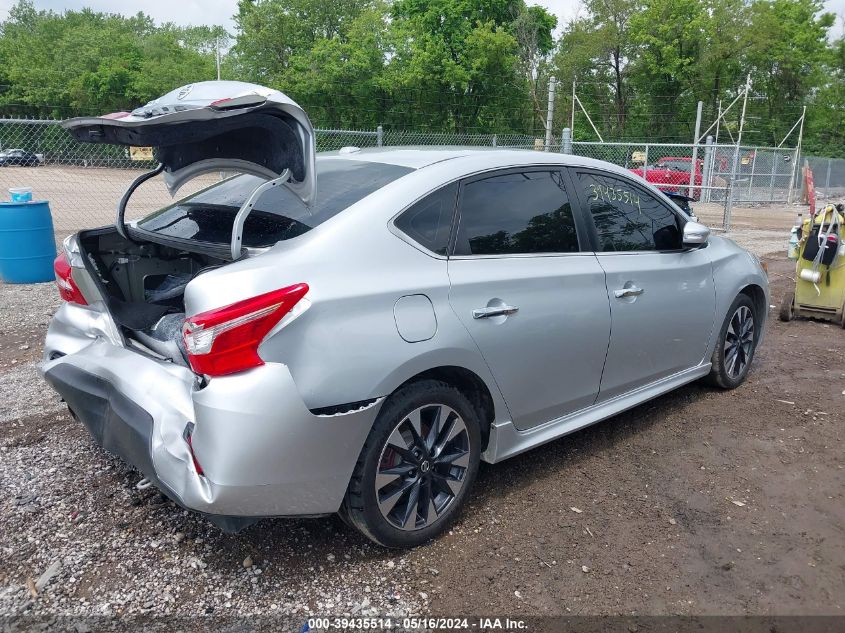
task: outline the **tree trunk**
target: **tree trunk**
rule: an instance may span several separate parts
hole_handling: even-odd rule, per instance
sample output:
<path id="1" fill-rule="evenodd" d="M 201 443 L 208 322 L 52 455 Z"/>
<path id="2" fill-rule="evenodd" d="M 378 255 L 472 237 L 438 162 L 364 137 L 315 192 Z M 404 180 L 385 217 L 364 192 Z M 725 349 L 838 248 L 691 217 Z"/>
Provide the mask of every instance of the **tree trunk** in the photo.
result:
<path id="1" fill-rule="evenodd" d="M 626 112 L 626 107 L 622 82 L 621 59 L 621 52 L 618 46 L 613 51 L 614 62 L 615 84 L 616 115 L 617 133 L 620 138 L 624 136 Z"/>

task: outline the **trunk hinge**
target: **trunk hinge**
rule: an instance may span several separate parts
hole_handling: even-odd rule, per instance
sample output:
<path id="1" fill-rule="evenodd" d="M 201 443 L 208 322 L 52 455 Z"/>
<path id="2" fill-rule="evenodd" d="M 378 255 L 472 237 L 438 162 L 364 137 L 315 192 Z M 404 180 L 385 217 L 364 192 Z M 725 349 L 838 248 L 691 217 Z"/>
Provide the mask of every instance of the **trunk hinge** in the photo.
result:
<path id="1" fill-rule="evenodd" d="M 164 169 L 164 165 L 160 164 L 153 170 L 142 174 L 135 179 L 124 193 L 120 200 L 118 205 L 115 226 L 120 236 L 127 240 L 132 241 L 127 232 L 125 222 L 125 216 L 126 206 L 131 195 L 141 184 L 161 173 Z"/>
<path id="2" fill-rule="evenodd" d="M 234 221 L 231 240 L 231 255 L 233 261 L 237 260 L 241 254 L 243 228 L 247 217 L 252 210 L 259 197 L 267 190 L 286 183 L 290 179 L 291 173 L 290 169 L 285 169 L 278 178 L 267 181 L 263 183 L 254 190 L 242 205 L 238 211 Z"/>

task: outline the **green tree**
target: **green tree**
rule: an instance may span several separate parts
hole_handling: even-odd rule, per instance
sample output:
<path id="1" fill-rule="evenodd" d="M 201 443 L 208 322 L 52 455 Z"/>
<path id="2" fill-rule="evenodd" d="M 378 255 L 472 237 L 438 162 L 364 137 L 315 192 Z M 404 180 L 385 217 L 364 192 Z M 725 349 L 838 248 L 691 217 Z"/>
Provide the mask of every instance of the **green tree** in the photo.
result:
<path id="1" fill-rule="evenodd" d="M 539 12 L 520 18 L 526 6 L 519 0 L 399 0 L 393 6 L 391 25 L 394 52 L 387 73 L 390 84 L 399 94 L 408 96 L 407 122 L 422 127 L 463 132 L 518 129 L 533 125 L 533 108 L 528 95 L 530 77 L 525 76 L 526 62 L 531 63 L 530 57 L 548 49 L 553 23 Z M 523 40 L 523 48 L 514 33 L 516 20 L 521 20 L 524 28 L 528 19 L 534 20 L 534 43 Z"/>
<path id="2" fill-rule="evenodd" d="M 371 0 L 333 0 L 329 2 L 314 0 L 239 0 L 235 21 L 238 33 L 232 52 L 237 70 L 241 78 L 267 84 L 274 85 L 282 81 L 293 56 L 307 52 L 320 40 L 346 37 L 351 24 L 362 11 L 372 6 Z"/>
<path id="3" fill-rule="evenodd" d="M 59 116 L 129 109 L 183 84 L 215 77 L 214 53 L 208 42 L 213 30 L 206 27 L 178 27 L 169 23 L 159 27 L 149 17 L 141 13 L 130 17 L 96 12 L 86 9 L 58 14 L 51 11 L 38 11 L 29 0 L 22 0 L 12 7 L 9 18 L 0 25 L 0 84 L 5 85 L 0 97 L 0 106 L 14 114 Z"/>
<path id="4" fill-rule="evenodd" d="M 805 127 L 806 139 L 804 146 L 807 153 L 821 156 L 840 157 L 845 158 L 845 36 L 833 43 L 828 50 L 822 74 L 822 85 L 813 96 L 808 108 L 807 121 Z"/>
<path id="5" fill-rule="evenodd" d="M 679 113 L 683 118 L 690 121 L 698 96 L 698 62 L 706 45 L 705 38 L 710 17 L 702 0 L 650 0 L 643 10 L 637 12 L 631 19 L 631 26 L 638 56 L 633 74 L 639 94 L 638 105 L 645 110 L 645 119 L 649 128 L 656 137 L 671 140 L 689 139 L 693 133 L 691 129 L 684 130 L 681 139 L 673 138 L 679 131 L 675 125 Z"/>
<path id="6" fill-rule="evenodd" d="M 306 109 L 313 120 L 332 127 L 371 128 L 386 121 L 385 99 L 389 92 L 384 81 L 384 73 L 389 47 L 388 16 L 386 4 L 376 3 L 363 10 L 349 22 L 343 36 L 319 37 L 312 47 L 295 54 L 290 59 L 287 71 L 278 81 L 279 88 L 295 97 Z"/>
<path id="7" fill-rule="evenodd" d="M 822 12 L 823 6 L 821 0 L 756 0 L 751 6 L 751 16 L 754 27 L 748 35 L 750 44 L 744 60 L 747 71 L 751 73 L 755 96 L 752 115 L 758 117 L 760 133 L 757 140 L 769 144 L 777 144 L 799 116 L 803 104 L 814 91 L 826 82 L 825 63 L 831 58 L 827 35 L 834 22 L 834 15 Z"/>
<path id="8" fill-rule="evenodd" d="M 555 62 L 558 74 L 568 87 L 574 80 L 579 86 L 579 97 L 588 109 L 595 113 L 605 132 L 610 136 L 618 138 L 626 135 L 629 105 L 632 95 L 630 80 L 632 61 L 637 55 L 631 21 L 639 7 L 637 0 L 587 0 L 584 6 L 587 12 L 585 16 L 572 21 L 562 36 Z"/>

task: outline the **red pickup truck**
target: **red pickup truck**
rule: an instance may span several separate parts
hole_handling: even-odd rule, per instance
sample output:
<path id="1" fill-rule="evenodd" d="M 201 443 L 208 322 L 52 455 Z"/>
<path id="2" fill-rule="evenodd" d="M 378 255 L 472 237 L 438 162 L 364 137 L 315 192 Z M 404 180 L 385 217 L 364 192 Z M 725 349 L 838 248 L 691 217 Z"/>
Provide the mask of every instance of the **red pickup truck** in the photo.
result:
<path id="1" fill-rule="evenodd" d="M 664 157 L 659 159 L 655 165 L 636 168 L 629 170 L 643 178 L 648 182 L 657 186 L 662 190 L 686 193 L 690 183 L 690 172 L 692 159 L 688 157 Z M 697 159 L 693 184 L 698 187 L 702 186 L 703 159 Z M 701 189 L 696 187 L 690 195 L 696 200 L 700 199 Z"/>

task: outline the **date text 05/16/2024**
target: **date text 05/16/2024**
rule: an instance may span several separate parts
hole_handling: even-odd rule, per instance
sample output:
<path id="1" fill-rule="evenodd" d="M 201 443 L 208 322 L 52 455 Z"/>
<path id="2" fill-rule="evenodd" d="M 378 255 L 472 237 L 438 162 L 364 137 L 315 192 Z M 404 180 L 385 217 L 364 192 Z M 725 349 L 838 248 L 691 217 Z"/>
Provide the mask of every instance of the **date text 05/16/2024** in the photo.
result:
<path id="1" fill-rule="evenodd" d="M 454 618 L 442 617 L 411 617 L 401 618 L 379 617 L 315 617 L 308 620 L 299 633 L 306 633 L 310 631 L 347 630 L 370 630 L 374 631 L 395 629 L 410 630 L 435 630 L 520 631 L 525 630 L 527 626 L 524 620 L 518 619 L 490 617 L 466 618 L 458 617 Z"/>

